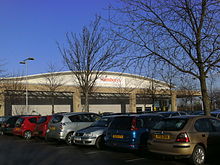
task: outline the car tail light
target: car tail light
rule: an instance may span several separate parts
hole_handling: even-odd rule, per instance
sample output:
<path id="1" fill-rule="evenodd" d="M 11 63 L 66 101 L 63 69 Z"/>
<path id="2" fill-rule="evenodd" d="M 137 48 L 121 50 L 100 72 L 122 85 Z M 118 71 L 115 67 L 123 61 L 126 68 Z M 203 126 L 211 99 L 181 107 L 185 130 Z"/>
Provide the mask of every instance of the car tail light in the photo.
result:
<path id="1" fill-rule="evenodd" d="M 61 123 L 60 125 L 60 129 L 63 129 L 63 126 L 67 125 L 65 123 Z"/>
<path id="2" fill-rule="evenodd" d="M 137 120 L 135 116 L 132 120 L 131 126 L 131 130 L 134 131 L 140 129 L 138 128 L 137 127 Z"/>
<path id="3" fill-rule="evenodd" d="M 183 132 L 185 133 L 181 133 L 177 136 L 176 141 L 177 142 L 190 142 L 190 140 L 187 134 L 188 133 Z"/>

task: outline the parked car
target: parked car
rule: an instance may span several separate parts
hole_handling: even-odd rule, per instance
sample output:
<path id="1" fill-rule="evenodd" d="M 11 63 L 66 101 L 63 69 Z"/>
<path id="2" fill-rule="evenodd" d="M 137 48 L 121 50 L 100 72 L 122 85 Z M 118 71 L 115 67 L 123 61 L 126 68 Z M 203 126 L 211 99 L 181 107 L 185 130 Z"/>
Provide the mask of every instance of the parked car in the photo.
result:
<path id="1" fill-rule="evenodd" d="M 0 128 L 2 124 L 6 121 L 8 121 L 6 120 L 10 117 L 8 116 L 0 116 Z"/>
<path id="2" fill-rule="evenodd" d="M 103 117 L 99 120 L 95 122 L 90 126 L 80 130 L 76 131 L 74 138 L 74 143 L 80 145 L 94 145 L 97 147 L 95 148 L 101 149 L 104 145 L 104 134 L 107 128 L 114 117 L 114 115 L 112 116 L 105 116 Z"/>
<path id="3" fill-rule="evenodd" d="M 187 113 L 182 111 L 177 111 L 175 112 L 171 111 L 168 111 L 164 112 L 159 112 L 157 113 L 165 117 L 169 117 L 178 116 L 187 115 Z"/>
<path id="4" fill-rule="evenodd" d="M 24 116 L 22 117 L 21 117 L 17 120 L 15 124 L 15 128 L 13 128 L 13 134 L 16 135 L 24 137 L 26 139 L 30 139 L 32 136 L 34 130 L 36 126 L 37 122 L 40 117 L 41 116 Z"/>
<path id="5" fill-rule="evenodd" d="M 167 118 L 163 120 L 158 123 L 152 128 L 148 142 L 148 147 L 149 151 L 160 154 L 185 157 L 189 158 L 193 164 L 199 165 L 204 163 L 208 152 L 215 150 L 217 154 L 219 149 L 220 143 L 220 120 L 213 117 L 203 116 L 181 116 L 179 117 Z"/>
<path id="6" fill-rule="evenodd" d="M 150 114 L 152 113 L 148 114 L 137 114 L 118 116 L 114 117 L 107 130 L 106 131 L 105 140 L 105 144 L 110 147 L 114 147 L 130 149 L 136 150 L 138 149 L 142 149 L 146 147 L 146 141 L 148 137 L 149 130 L 158 122 L 163 118 L 162 116 L 155 114 Z"/>
<path id="7" fill-rule="evenodd" d="M 33 132 L 33 136 L 36 136 L 41 138 L 45 138 L 47 129 L 48 129 L 48 124 L 52 117 L 51 115 L 47 116 L 41 116 L 37 122 L 37 124 L 34 131 Z"/>
<path id="8" fill-rule="evenodd" d="M 220 119 L 220 111 L 212 111 L 211 114 L 211 116 L 215 117 Z"/>
<path id="9" fill-rule="evenodd" d="M 48 125 L 48 129 L 46 134 L 46 138 L 49 139 L 65 140 L 68 145 L 71 145 L 73 142 L 73 136 L 77 130 L 90 126 L 93 122 L 101 118 L 100 117 L 98 114 L 86 112 L 72 112 L 72 113 L 55 114 L 52 118 Z"/>
<path id="10" fill-rule="evenodd" d="M 8 119 L 3 122 L 0 128 L 1 135 L 2 134 L 12 134 L 13 132 L 12 133 L 14 126 L 15 128 L 15 124 L 18 119 L 22 116 L 25 116 L 23 115 L 15 115 L 17 116 L 12 116 L 8 117 Z"/>

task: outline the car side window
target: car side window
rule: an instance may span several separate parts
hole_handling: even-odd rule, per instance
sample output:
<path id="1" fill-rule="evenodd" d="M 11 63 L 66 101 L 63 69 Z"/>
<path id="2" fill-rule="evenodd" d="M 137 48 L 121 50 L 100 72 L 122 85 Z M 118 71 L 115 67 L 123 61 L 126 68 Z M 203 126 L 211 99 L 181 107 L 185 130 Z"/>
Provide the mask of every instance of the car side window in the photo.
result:
<path id="1" fill-rule="evenodd" d="M 210 121 L 212 124 L 214 128 L 215 133 L 216 132 L 220 132 L 220 121 L 215 119 L 210 119 Z"/>
<path id="2" fill-rule="evenodd" d="M 195 126 L 195 129 L 199 132 L 213 132 L 214 131 L 212 126 L 208 119 L 198 119 L 195 123 L 194 128 Z"/>
<path id="3" fill-rule="evenodd" d="M 71 121 L 72 122 L 81 122 L 81 118 L 80 115 L 71 115 L 73 116 L 69 116 L 69 118 Z"/>
<path id="4" fill-rule="evenodd" d="M 37 123 L 37 118 L 31 118 L 28 120 L 32 123 Z"/>
<path id="5" fill-rule="evenodd" d="M 92 122 L 91 116 L 86 114 L 84 115 L 80 115 L 81 119 L 81 122 Z"/>

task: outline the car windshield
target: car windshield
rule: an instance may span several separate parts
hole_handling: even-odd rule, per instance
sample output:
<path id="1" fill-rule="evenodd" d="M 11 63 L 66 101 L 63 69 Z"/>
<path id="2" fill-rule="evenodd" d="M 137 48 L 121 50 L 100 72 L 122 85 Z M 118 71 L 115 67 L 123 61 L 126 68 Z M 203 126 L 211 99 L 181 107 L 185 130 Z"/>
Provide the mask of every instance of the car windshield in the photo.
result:
<path id="1" fill-rule="evenodd" d="M 177 131 L 182 129 L 185 125 L 187 121 L 187 119 L 173 118 L 169 118 L 171 119 L 165 119 L 156 124 L 153 128 L 153 130 L 169 131 Z"/>
<path id="2" fill-rule="evenodd" d="M 172 114 L 168 112 L 163 112 L 159 113 L 159 114 L 165 117 L 168 117 Z"/>
<path id="3" fill-rule="evenodd" d="M 25 119 L 24 118 L 20 118 L 16 121 L 16 125 L 17 127 L 21 127 L 21 126 L 23 123 Z"/>
<path id="4" fill-rule="evenodd" d="M 108 126 L 110 122 L 110 118 L 101 118 L 101 119 L 95 122 L 90 126 L 94 127 L 107 127 Z"/>

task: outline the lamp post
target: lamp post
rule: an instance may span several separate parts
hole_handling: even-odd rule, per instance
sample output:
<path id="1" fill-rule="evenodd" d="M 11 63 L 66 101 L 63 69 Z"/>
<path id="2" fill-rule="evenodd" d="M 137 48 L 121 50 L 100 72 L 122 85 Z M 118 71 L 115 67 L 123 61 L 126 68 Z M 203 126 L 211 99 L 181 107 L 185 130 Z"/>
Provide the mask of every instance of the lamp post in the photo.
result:
<path id="1" fill-rule="evenodd" d="M 26 86 L 25 84 L 26 88 L 26 111 L 27 113 L 29 109 L 28 106 L 28 94 L 27 83 L 28 69 L 28 61 L 31 61 L 35 59 L 30 57 L 18 63 L 23 64 L 27 65 L 26 66 L 26 77 L 25 75 L 26 82 Z"/>

